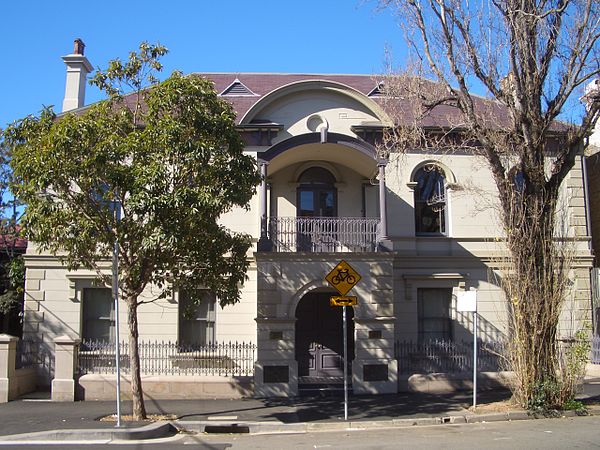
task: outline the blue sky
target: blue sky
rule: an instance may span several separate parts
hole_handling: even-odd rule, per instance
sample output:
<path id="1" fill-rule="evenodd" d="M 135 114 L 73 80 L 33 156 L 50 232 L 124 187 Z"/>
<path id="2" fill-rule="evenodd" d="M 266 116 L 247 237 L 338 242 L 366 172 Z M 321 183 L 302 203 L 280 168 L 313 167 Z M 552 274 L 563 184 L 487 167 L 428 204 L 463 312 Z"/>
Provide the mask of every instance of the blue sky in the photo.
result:
<path id="1" fill-rule="evenodd" d="M 22 0 L 5 2 L 2 6 L 2 24 L 0 31 L 2 46 L 2 67 L 0 71 L 0 128 L 13 121 L 40 110 L 43 105 L 55 105 L 55 111 L 61 111 L 66 69 L 61 56 L 71 53 L 74 39 L 79 36 L 86 44 L 86 55 L 94 67 L 106 67 L 108 61 L 116 57 L 124 58 L 143 41 L 163 43 L 171 50 L 164 60 L 166 75 L 176 68 L 184 72 L 239 72 L 382 73 L 385 46 L 391 47 L 396 62 L 402 59 L 404 46 L 401 33 L 390 14 L 375 12 L 376 2 L 364 0 L 263 0 L 253 1 L 239 0 L 103 1 L 99 2 Z M 99 93 L 88 87 L 85 103 L 99 99 Z"/>

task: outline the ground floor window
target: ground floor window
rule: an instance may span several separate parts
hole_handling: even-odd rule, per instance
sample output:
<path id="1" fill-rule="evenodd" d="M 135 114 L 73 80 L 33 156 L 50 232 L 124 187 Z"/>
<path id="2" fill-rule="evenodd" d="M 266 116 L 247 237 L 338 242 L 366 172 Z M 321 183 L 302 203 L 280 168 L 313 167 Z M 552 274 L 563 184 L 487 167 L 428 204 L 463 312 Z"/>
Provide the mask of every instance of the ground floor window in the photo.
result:
<path id="1" fill-rule="evenodd" d="M 452 320 L 451 316 L 452 292 L 452 288 L 421 288 L 417 290 L 418 306 L 418 324 L 419 342 L 426 342 L 440 340 L 444 340 L 448 341 L 452 339 Z"/>
<path id="2" fill-rule="evenodd" d="M 82 316 L 82 333 L 81 335 L 84 340 L 93 340 L 107 342 L 114 342 L 115 334 L 115 324 L 114 303 L 110 288 L 83 288 Z"/>
<path id="3" fill-rule="evenodd" d="M 214 295 L 210 292 L 206 290 L 197 290 L 193 291 L 183 291 L 179 293 L 179 326 L 178 341 L 180 346 L 185 347 L 197 347 L 209 344 L 214 343 L 215 331 L 215 308 L 216 300 Z"/>

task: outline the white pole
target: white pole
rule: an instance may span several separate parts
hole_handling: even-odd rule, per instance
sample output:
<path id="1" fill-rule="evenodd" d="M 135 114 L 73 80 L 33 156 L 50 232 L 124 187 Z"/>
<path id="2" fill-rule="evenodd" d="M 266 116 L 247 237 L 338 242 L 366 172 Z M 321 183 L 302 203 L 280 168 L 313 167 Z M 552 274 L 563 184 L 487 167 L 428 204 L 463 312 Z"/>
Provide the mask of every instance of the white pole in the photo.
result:
<path id="1" fill-rule="evenodd" d="M 473 311 L 474 316 L 473 325 L 474 323 L 473 335 L 473 407 L 475 410 L 477 403 L 477 346 L 477 311 Z"/>
<path id="2" fill-rule="evenodd" d="M 347 325 L 346 327 L 347 319 L 347 315 L 346 311 L 348 306 L 343 306 L 343 336 L 344 354 L 343 363 L 344 385 L 344 420 L 347 421 L 348 419 L 348 397 L 347 374 L 348 365 L 347 362 Z"/>
<path id="3" fill-rule="evenodd" d="M 120 369 L 120 344 L 119 321 L 119 297 L 118 293 L 119 289 L 118 276 L 118 267 L 119 263 L 118 250 L 118 240 L 115 239 L 112 262 L 112 287 L 114 300 L 115 322 L 115 357 L 116 379 L 116 400 L 117 422 L 116 427 L 121 427 L 121 405 L 120 380 L 121 376 Z M 116 222 L 118 223 L 120 216 L 120 205 L 115 199 L 114 205 L 115 211 L 114 211 Z"/>

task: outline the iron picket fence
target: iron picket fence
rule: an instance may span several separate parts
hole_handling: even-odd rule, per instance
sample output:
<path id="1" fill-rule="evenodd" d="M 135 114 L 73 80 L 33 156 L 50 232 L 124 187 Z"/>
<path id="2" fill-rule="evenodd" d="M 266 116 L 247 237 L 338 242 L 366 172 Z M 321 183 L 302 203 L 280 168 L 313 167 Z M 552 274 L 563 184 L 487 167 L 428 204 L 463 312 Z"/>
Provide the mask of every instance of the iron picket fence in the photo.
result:
<path id="1" fill-rule="evenodd" d="M 399 374 L 423 373 L 456 373 L 469 372 L 473 370 L 473 342 L 458 342 L 439 340 L 427 342 L 397 341 L 395 345 L 395 354 L 398 361 L 398 370 Z M 484 342 L 478 341 L 477 358 L 477 364 L 478 370 L 484 372 L 494 372 L 503 370 L 504 352 L 504 344 L 500 342 Z"/>
<path id="2" fill-rule="evenodd" d="M 216 343 L 199 346 L 187 346 L 169 341 L 140 341 L 138 347 L 141 373 L 147 375 L 174 375 L 253 376 L 256 351 L 256 345 L 252 343 L 240 342 Z M 86 340 L 80 344 L 78 362 L 80 374 L 116 374 L 115 344 L 102 341 L 92 341 Z M 123 373 L 128 373 L 130 368 L 129 359 L 129 344 L 124 341 L 119 345 L 120 357 L 120 367 Z"/>

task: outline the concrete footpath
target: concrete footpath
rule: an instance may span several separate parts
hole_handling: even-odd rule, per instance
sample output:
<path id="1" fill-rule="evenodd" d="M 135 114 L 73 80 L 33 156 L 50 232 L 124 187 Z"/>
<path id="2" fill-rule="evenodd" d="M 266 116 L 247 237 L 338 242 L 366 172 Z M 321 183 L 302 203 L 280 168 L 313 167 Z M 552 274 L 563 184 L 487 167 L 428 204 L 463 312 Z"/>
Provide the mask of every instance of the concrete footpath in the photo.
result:
<path id="1" fill-rule="evenodd" d="M 499 407 L 497 402 L 510 399 L 509 391 L 487 391 L 478 393 L 478 407 L 475 412 L 471 410 L 472 394 L 468 392 L 440 395 L 414 393 L 372 396 L 349 396 L 349 422 L 344 421 L 343 396 L 303 397 L 288 399 L 190 400 L 154 400 L 146 397 L 147 412 L 173 419 L 154 423 L 144 422 L 124 422 L 120 429 L 115 428 L 115 422 L 98 420 L 116 412 L 115 402 L 97 401 L 66 403 L 51 402 L 41 394 L 0 405 L 0 445 L 4 442 L 27 441 L 31 442 L 84 440 L 88 441 L 139 440 L 172 436 L 178 431 L 228 433 L 243 432 L 248 433 L 299 432 L 353 428 L 393 427 L 506 420 L 521 420 L 530 418 L 526 412 Z M 590 406 L 592 414 L 600 414 L 600 378 L 588 379 L 579 398 Z M 122 415 L 131 413 L 131 402 L 122 402 Z M 573 411 L 565 415 L 575 415 Z"/>

